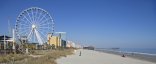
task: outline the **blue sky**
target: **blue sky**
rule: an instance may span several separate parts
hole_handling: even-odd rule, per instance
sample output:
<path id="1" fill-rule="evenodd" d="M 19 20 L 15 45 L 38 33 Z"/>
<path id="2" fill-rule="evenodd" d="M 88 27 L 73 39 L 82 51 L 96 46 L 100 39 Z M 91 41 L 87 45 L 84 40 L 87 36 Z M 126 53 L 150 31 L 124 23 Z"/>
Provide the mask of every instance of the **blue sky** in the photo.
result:
<path id="1" fill-rule="evenodd" d="M 62 31 L 67 32 L 67 35 L 68 39 L 84 45 L 93 45 L 97 47 L 101 47 L 105 48 L 109 47 L 138 48 L 156 48 L 156 1 L 152 0 L 1 0 L 0 3 L 0 35 L 7 34 L 8 31 L 7 22 L 9 18 L 12 27 L 14 27 L 15 23 L 17 17 L 21 11 L 30 7 L 38 7 L 42 8 L 46 10 L 53 16 L 55 23 L 55 31 Z"/>

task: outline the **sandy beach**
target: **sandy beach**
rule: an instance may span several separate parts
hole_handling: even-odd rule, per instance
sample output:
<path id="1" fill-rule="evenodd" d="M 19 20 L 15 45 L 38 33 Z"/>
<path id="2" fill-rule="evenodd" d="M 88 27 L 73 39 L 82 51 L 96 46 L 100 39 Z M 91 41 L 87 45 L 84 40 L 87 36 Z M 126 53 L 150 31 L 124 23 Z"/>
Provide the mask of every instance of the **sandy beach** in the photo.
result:
<path id="1" fill-rule="evenodd" d="M 156 64 L 156 63 L 151 62 L 137 59 L 128 57 L 122 57 L 119 55 L 112 54 L 100 52 L 91 50 L 86 50 L 81 49 L 77 50 L 73 55 L 66 56 L 68 57 L 63 57 L 59 59 L 57 59 L 57 63 L 60 64 Z M 79 56 L 80 52 L 80 50 L 82 54 L 80 55 L 82 56 Z"/>

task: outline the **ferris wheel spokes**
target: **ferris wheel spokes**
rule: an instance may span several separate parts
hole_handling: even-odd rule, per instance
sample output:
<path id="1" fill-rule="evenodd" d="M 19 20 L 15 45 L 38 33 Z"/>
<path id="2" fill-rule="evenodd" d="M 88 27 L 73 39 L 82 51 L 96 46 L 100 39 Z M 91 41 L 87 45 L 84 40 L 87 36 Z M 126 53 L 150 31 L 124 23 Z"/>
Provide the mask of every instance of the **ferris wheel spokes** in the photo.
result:
<path id="1" fill-rule="evenodd" d="M 47 14 L 44 14 L 41 19 L 38 20 L 39 23 L 41 23 L 43 19 L 44 19 Z M 44 11 L 44 13 L 45 13 L 45 12 Z"/>
<path id="2" fill-rule="evenodd" d="M 28 16 L 32 23 L 32 21 L 33 21 L 29 13 L 27 12 L 30 10 L 26 10 L 28 11 L 24 11 L 26 12 Z"/>

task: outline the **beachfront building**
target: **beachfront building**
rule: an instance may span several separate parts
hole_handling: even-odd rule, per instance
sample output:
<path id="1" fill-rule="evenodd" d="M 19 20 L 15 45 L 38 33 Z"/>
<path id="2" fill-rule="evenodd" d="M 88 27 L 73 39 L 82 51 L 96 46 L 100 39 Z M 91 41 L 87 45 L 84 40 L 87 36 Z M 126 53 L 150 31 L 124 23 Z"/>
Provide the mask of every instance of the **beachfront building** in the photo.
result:
<path id="1" fill-rule="evenodd" d="M 13 52 L 13 39 L 11 37 L 4 35 L 2 36 L 0 36 L 0 53 L 9 53 Z"/>
<path id="2" fill-rule="evenodd" d="M 65 40 L 61 40 L 61 47 L 65 48 L 66 46 L 66 41 Z"/>
<path id="3" fill-rule="evenodd" d="M 0 36 L 0 50 L 8 49 L 12 49 L 12 42 L 13 42 L 11 38 L 11 37 L 3 35 L 4 36 Z"/>
<path id="4" fill-rule="evenodd" d="M 57 36 L 51 36 L 51 34 L 48 34 L 48 40 L 47 44 L 53 46 L 54 46 L 54 48 L 62 47 L 61 46 L 61 41 L 59 37 Z"/>
<path id="5" fill-rule="evenodd" d="M 93 46 L 84 46 L 83 49 L 94 50 L 96 48 Z"/>
<path id="6" fill-rule="evenodd" d="M 66 41 L 62 39 L 58 36 L 51 36 L 51 34 L 48 35 L 48 40 L 47 44 L 51 46 L 54 46 L 54 48 L 58 48 L 61 47 L 65 48 L 66 46 Z"/>
<path id="7" fill-rule="evenodd" d="M 79 44 L 75 44 L 75 48 L 78 48 L 79 49 L 83 47 Z"/>
<path id="8" fill-rule="evenodd" d="M 75 48 L 75 43 L 71 41 L 67 41 L 66 47 L 71 48 Z"/>
<path id="9" fill-rule="evenodd" d="M 48 37 L 48 44 L 52 46 L 54 45 L 55 48 L 57 48 L 61 46 L 60 38 L 57 36 L 52 36 Z"/>

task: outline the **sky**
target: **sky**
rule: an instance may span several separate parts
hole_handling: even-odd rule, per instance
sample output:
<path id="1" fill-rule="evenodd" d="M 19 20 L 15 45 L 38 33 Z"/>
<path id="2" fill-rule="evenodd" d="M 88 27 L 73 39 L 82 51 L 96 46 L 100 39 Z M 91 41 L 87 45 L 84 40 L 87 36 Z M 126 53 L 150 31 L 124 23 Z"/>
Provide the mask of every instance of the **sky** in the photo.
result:
<path id="1" fill-rule="evenodd" d="M 39 7 L 48 11 L 53 18 L 54 19 L 55 27 L 55 32 L 67 32 L 67 39 L 79 44 L 86 45 L 90 45 L 94 46 L 98 48 L 109 48 L 113 47 L 128 48 L 156 48 L 156 1 L 154 0 L 0 0 L 0 35 L 6 34 L 7 36 L 8 32 L 8 20 L 10 20 L 10 24 L 13 29 L 16 23 L 16 19 L 19 14 L 24 10 L 31 7 Z"/>

